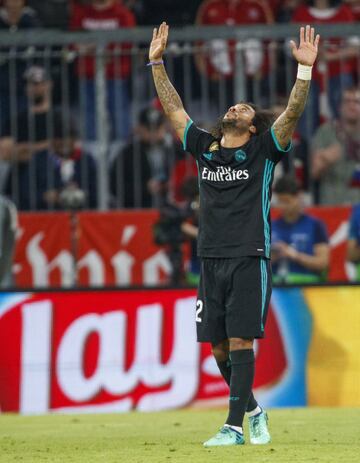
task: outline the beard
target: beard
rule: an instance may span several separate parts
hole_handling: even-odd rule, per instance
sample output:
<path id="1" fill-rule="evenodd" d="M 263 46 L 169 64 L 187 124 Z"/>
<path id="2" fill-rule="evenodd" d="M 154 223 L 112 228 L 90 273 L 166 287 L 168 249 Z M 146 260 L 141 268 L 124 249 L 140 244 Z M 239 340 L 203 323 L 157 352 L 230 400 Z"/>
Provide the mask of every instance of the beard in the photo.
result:
<path id="1" fill-rule="evenodd" d="M 224 133 L 235 133 L 239 135 L 241 135 L 248 132 L 249 131 L 249 127 L 245 122 L 233 119 L 229 119 L 223 118 L 221 122 L 221 126 L 223 134 Z"/>

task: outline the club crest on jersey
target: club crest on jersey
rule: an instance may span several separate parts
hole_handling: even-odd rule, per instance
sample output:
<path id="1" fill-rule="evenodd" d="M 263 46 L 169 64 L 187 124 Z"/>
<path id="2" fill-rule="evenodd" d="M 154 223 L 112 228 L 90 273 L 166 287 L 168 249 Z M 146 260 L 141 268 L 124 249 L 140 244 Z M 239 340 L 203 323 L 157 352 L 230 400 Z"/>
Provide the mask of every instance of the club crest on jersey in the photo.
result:
<path id="1" fill-rule="evenodd" d="M 213 157 L 213 154 L 208 152 L 207 153 L 203 153 L 203 155 L 207 160 L 211 161 Z"/>
<path id="2" fill-rule="evenodd" d="M 235 160 L 238 162 L 244 162 L 247 158 L 247 154 L 242 150 L 240 149 L 235 152 Z"/>
<path id="3" fill-rule="evenodd" d="M 219 143 L 216 141 L 215 141 L 210 145 L 209 150 L 210 154 L 211 153 L 215 151 L 219 151 L 220 147 L 219 148 Z"/>
<path id="4" fill-rule="evenodd" d="M 203 155 L 206 159 L 210 161 L 213 159 L 214 153 L 215 151 L 219 151 L 220 147 L 218 142 L 216 141 L 214 141 L 210 146 L 208 149 L 208 152 L 204 153 L 203 154 Z"/>

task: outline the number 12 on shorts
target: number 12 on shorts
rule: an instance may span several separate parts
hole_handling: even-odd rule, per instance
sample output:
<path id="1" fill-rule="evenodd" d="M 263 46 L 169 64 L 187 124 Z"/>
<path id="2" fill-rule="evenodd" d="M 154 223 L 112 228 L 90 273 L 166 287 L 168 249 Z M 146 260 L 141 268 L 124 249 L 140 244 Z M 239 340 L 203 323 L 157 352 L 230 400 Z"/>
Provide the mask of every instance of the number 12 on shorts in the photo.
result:
<path id="1" fill-rule="evenodd" d="M 196 322 L 202 322 L 202 317 L 201 319 L 200 315 L 203 309 L 203 301 L 199 300 L 197 300 L 196 305 Z"/>

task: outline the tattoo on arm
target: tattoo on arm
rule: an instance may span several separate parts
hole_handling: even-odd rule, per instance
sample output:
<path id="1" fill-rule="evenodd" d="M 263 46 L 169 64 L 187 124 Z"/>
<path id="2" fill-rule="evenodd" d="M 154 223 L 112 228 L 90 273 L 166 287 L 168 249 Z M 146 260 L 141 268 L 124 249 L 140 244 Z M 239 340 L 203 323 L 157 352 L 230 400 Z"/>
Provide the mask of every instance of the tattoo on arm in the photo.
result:
<path id="1" fill-rule="evenodd" d="M 279 117 L 276 121 L 273 126 L 276 138 L 282 148 L 286 147 L 290 141 L 298 121 L 304 110 L 310 86 L 310 80 L 303 80 L 297 79 L 290 96 L 287 108 Z"/>
<path id="2" fill-rule="evenodd" d="M 180 97 L 168 78 L 165 68 L 163 65 L 152 66 L 153 76 L 157 92 L 165 112 L 168 115 L 176 111 L 183 109 L 183 104 Z"/>
<path id="3" fill-rule="evenodd" d="M 173 127 L 182 141 L 185 130 L 189 118 L 184 109 L 182 101 L 180 97 L 170 81 L 163 65 L 158 65 L 152 67 L 153 77 L 157 92 L 165 113 L 170 120 Z"/>

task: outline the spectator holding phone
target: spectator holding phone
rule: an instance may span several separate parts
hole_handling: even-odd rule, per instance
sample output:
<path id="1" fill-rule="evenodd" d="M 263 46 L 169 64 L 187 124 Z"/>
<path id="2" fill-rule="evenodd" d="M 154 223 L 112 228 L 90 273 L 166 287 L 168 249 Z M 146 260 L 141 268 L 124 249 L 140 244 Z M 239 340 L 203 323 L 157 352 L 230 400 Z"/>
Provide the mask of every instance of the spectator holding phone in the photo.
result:
<path id="1" fill-rule="evenodd" d="M 285 175 L 277 181 L 274 188 L 277 201 L 277 205 L 281 212 L 281 216 L 272 222 L 272 251 L 271 256 L 273 267 L 273 282 L 294 283 L 320 282 L 324 280 L 329 264 L 329 248 L 327 232 L 323 222 L 303 212 L 301 193 L 295 179 Z"/>

